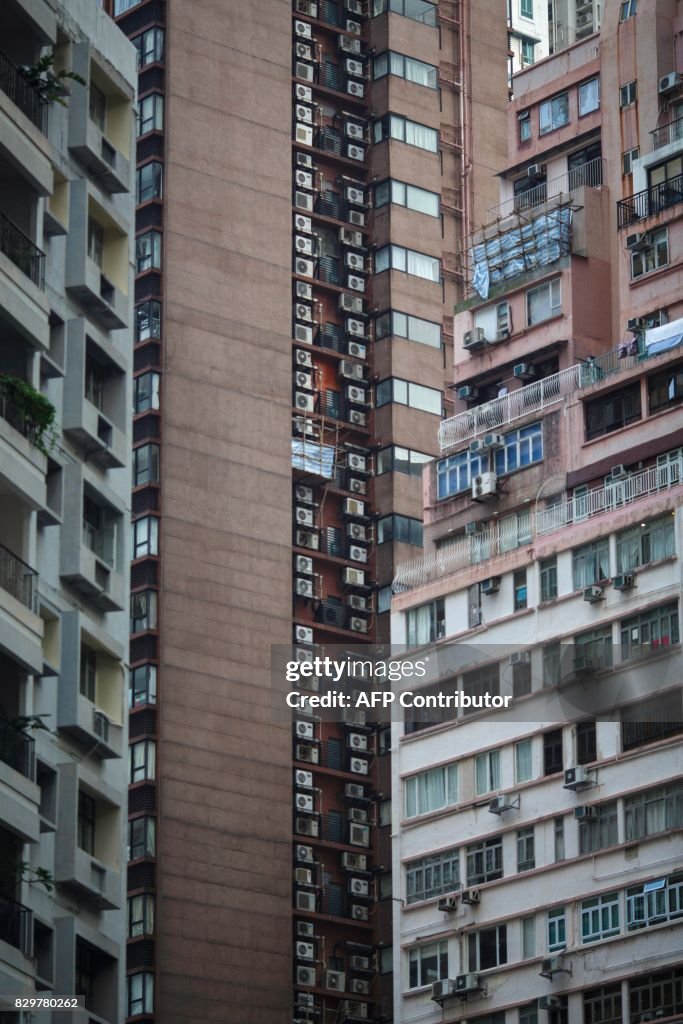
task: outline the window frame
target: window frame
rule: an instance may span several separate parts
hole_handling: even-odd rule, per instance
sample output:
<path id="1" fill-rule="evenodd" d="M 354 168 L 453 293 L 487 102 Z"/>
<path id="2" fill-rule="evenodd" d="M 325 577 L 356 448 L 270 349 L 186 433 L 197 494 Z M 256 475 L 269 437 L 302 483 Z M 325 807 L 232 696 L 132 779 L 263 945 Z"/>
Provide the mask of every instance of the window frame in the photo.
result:
<path id="1" fill-rule="evenodd" d="M 668 227 L 660 227 L 648 233 L 649 247 L 643 252 L 632 252 L 630 258 L 631 280 L 634 281 L 669 266 L 670 262 Z"/>
<path id="2" fill-rule="evenodd" d="M 582 82 L 577 87 L 577 97 L 578 115 L 580 119 L 600 109 L 601 104 L 601 98 L 600 75 L 597 74 Z M 582 109 L 582 90 L 594 85 L 597 82 L 597 95 L 595 105 Z"/>
<path id="3" fill-rule="evenodd" d="M 404 818 L 407 820 L 457 805 L 459 801 L 459 795 L 458 791 L 459 781 L 458 762 L 451 763 L 422 771 L 406 777 L 403 781 L 403 800 Z M 443 789 L 443 798 L 441 802 L 431 802 L 427 791 L 434 780 Z"/>
<path id="4" fill-rule="evenodd" d="M 561 277 L 557 276 L 539 285 L 525 291 L 526 321 L 527 327 L 533 327 L 562 314 L 562 296 Z M 541 295 L 546 290 L 548 294 L 548 308 L 549 312 L 545 315 L 532 319 L 531 302 L 533 297 Z"/>
<path id="5" fill-rule="evenodd" d="M 564 90 L 539 103 L 539 135 L 543 136 L 567 126 L 570 122 L 569 99 L 569 90 Z M 557 120 L 555 104 L 561 103 L 560 110 L 564 111 L 565 120 Z M 550 116 L 549 122 L 547 127 L 543 128 L 544 108 L 547 108 Z"/>
<path id="6" fill-rule="evenodd" d="M 413 860 L 406 864 L 406 904 L 410 905 L 437 897 L 447 893 L 457 891 L 460 887 L 460 847 L 455 847 L 445 851 Z M 418 887 L 417 882 L 421 879 L 423 884 Z M 431 884 L 427 885 L 427 878 L 431 879 Z M 437 882 L 433 880 L 435 876 L 439 878 Z"/>
<path id="7" fill-rule="evenodd" d="M 546 923 L 547 933 L 547 949 L 549 953 L 564 951 L 567 947 L 567 920 L 566 907 L 562 906 L 547 911 Z"/>
<path id="8" fill-rule="evenodd" d="M 443 939 L 428 943 L 421 943 L 411 947 L 407 950 L 408 964 L 408 989 L 413 990 L 425 987 L 448 977 L 448 941 Z M 436 970 L 430 970 L 423 962 L 434 957 Z"/>

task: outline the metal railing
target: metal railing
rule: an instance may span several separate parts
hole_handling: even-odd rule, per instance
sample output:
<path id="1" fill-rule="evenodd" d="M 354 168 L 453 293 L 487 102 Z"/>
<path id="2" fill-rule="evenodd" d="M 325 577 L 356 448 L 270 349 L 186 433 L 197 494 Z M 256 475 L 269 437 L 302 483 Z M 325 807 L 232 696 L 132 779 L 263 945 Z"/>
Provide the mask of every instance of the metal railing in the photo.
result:
<path id="1" fill-rule="evenodd" d="M 683 174 L 636 193 L 630 197 L 617 202 L 618 228 L 621 229 L 637 222 L 642 219 L 664 211 L 683 202 Z"/>
<path id="2" fill-rule="evenodd" d="M 45 255 L 23 231 L 3 213 L 0 213 L 0 250 L 39 288 L 44 289 L 44 275 Z"/>
<path id="3" fill-rule="evenodd" d="M 38 573 L 26 563 L 4 546 L 0 544 L 0 587 L 11 595 L 30 610 L 34 611 L 35 607 Z"/>
<path id="4" fill-rule="evenodd" d="M 0 719 L 0 760 L 30 780 L 35 780 L 35 743 L 34 739 L 7 721 Z"/>
<path id="5" fill-rule="evenodd" d="M 658 127 L 650 132 L 652 143 L 652 150 L 656 150 L 674 142 L 683 141 L 683 117 L 679 117 L 668 122 Z"/>
<path id="6" fill-rule="evenodd" d="M 32 954 L 32 911 L 28 908 L 7 896 L 0 894 L 0 940 L 5 942 L 19 950 L 27 957 Z"/>
<path id="7" fill-rule="evenodd" d="M 18 407 L 10 395 L 3 391 L 2 379 L 0 375 L 0 417 L 21 434 L 34 446 L 40 434 L 40 429 L 37 423 L 25 410 Z"/>
<path id="8" fill-rule="evenodd" d="M 488 223 L 493 223 L 514 213 L 524 212 L 535 208 L 556 197 L 570 193 L 581 187 L 599 188 L 604 185 L 605 170 L 603 158 L 598 157 L 557 177 L 516 195 L 488 210 Z"/>
<path id="9" fill-rule="evenodd" d="M 48 102 L 41 93 L 39 88 L 30 82 L 26 76 L 4 53 L 0 52 L 0 88 L 44 135 L 47 129 Z"/>

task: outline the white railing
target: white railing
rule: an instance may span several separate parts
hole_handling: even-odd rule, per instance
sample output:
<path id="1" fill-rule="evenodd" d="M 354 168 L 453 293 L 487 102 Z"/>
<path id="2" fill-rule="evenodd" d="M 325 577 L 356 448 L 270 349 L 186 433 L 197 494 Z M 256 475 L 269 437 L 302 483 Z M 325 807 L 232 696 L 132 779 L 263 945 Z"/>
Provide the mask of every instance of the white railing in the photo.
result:
<path id="1" fill-rule="evenodd" d="M 598 515 L 615 510 L 648 495 L 683 484 L 683 458 L 678 458 L 592 490 L 582 495 L 541 510 L 537 510 L 533 520 L 534 536 L 543 536 Z M 530 543 L 529 538 L 519 538 L 517 523 L 500 522 L 469 536 L 462 537 L 438 550 L 399 565 L 392 585 L 395 594 L 427 583 L 516 548 Z"/>
<path id="2" fill-rule="evenodd" d="M 567 195 L 581 187 L 599 188 L 603 185 L 604 175 L 604 160 L 598 157 L 559 176 L 516 195 L 487 210 L 489 225 L 514 213 L 524 213 L 562 195 Z"/>

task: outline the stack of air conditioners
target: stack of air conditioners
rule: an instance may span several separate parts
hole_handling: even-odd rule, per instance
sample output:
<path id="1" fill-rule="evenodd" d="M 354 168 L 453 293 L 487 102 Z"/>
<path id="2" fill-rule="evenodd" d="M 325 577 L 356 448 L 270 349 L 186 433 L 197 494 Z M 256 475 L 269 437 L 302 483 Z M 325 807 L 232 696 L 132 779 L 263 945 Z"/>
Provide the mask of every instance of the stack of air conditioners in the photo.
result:
<path id="1" fill-rule="evenodd" d="M 320 535 L 317 526 L 317 508 L 314 498 L 313 487 L 296 483 L 294 493 L 294 543 L 296 547 L 303 548 L 313 551 L 319 550 Z"/>
<path id="2" fill-rule="evenodd" d="M 342 867 L 347 873 L 348 915 L 353 920 L 367 922 L 370 918 L 370 904 L 373 898 L 371 883 L 372 875 L 367 870 L 367 856 L 363 854 L 342 854 Z M 348 802 L 347 817 L 349 832 L 349 840 L 356 845 L 369 845 L 369 808 L 371 804 L 370 798 L 366 796 L 366 787 L 360 782 L 344 784 L 344 798 Z M 368 748 L 367 736 L 362 733 L 354 732 L 347 735 L 347 746 L 350 751 L 366 753 Z M 360 994 L 366 994 L 367 990 L 362 990 L 358 987 L 349 989 Z"/>
<path id="3" fill-rule="evenodd" d="M 339 313 L 343 318 L 343 325 L 345 337 L 345 347 L 348 355 L 356 359 L 363 360 L 367 359 L 367 344 L 370 339 L 368 322 L 363 298 L 359 295 L 347 293 L 340 296 L 338 306 Z M 361 260 L 366 258 L 367 249 L 364 245 L 364 237 L 361 231 L 355 228 L 339 228 L 339 241 L 344 248 L 346 264 L 349 257 L 353 256 Z"/>
<path id="4" fill-rule="evenodd" d="M 355 498 L 344 498 L 342 505 L 342 514 L 344 519 L 348 545 L 347 553 L 350 561 L 367 566 L 369 555 L 368 546 L 372 540 L 365 501 Z M 350 610 L 349 627 L 354 632 L 367 633 L 368 629 L 367 615 L 370 611 L 370 599 L 367 592 L 366 570 L 355 566 L 342 569 L 342 584 L 345 589 L 364 589 L 365 593 L 352 592 L 347 594 L 346 603 Z"/>
<path id="5" fill-rule="evenodd" d="M 320 1007 L 313 993 L 297 992 L 295 996 L 294 1015 L 293 1024 L 316 1024 L 320 1020 L 321 1012 Z"/>
<path id="6" fill-rule="evenodd" d="M 294 24 L 294 75 L 305 83 L 312 83 L 314 79 L 316 59 L 316 45 L 312 35 L 312 26 L 307 22 L 296 20 Z M 294 88 L 295 111 L 293 136 L 296 143 L 309 146 L 313 145 L 314 135 L 314 121 L 312 96 L 308 85 L 309 93 L 301 92 L 302 86 L 297 84 Z"/>
<path id="7" fill-rule="evenodd" d="M 369 743 L 368 731 L 360 731 L 360 727 L 355 724 L 351 725 L 347 723 L 345 727 L 347 731 L 346 739 L 347 759 L 348 770 L 352 773 L 359 776 L 367 776 L 369 772 L 369 759 L 371 755 Z M 349 840 L 352 845 L 369 846 L 369 826 L 366 822 L 349 820 Z"/>
<path id="8" fill-rule="evenodd" d="M 319 764 L 319 745 L 316 739 L 313 721 L 297 720 L 294 725 L 294 760 L 306 764 Z M 317 826 L 314 830 L 303 828 L 300 832 L 297 828 L 297 834 L 304 835 L 318 836 Z"/>
<path id="9" fill-rule="evenodd" d="M 376 971 L 375 960 L 372 954 L 372 948 L 368 947 L 366 954 L 362 955 L 356 954 L 350 955 L 347 962 L 349 978 L 347 985 L 349 992 L 361 997 L 370 995 L 372 981 Z"/>

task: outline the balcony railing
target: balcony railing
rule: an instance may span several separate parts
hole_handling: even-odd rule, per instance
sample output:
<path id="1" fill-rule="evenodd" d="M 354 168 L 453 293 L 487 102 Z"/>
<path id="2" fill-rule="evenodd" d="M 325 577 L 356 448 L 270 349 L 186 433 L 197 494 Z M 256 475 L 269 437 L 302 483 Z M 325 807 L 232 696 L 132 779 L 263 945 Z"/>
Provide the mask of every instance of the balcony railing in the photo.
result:
<path id="1" fill-rule="evenodd" d="M 0 719 L 0 760 L 30 780 L 35 780 L 35 740 L 8 722 Z"/>
<path id="2" fill-rule="evenodd" d="M 512 214 L 531 210 L 558 196 L 568 194 L 581 187 L 600 188 L 604 182 L 604 160 L 598 157 L 557 177 L 516 195 L 488 210 L 488 223 L 493 223 Z"/>
<path id="3" fill-rule="evenodd" d="M 672 143 L 676 142 L 683 141 L 683 117 L 679 117 L 668 122 L 658 127 L 650 132 L 652 140 L 652 150 L 656 150 Z"/>
<path id="4" fill-rule="evenodd" d="M 39 89 L 28 80 L 25 74 L 4 54 L 0 52 L 0 88 L 31 121 L 42 133 L 46 133 L 47 121 L 48 102 L 41 93 Z"/>
<path id="5" fill-rule="evenodd" d="M 635 223 L 642 219 L 664 211 L 677 205 L 683 201 L 683 175 L 678 176 L 639 192 L 628 198 L 617 202 L 618 228 L 621 229 Z"/>
<path id="6" fill-rule="evenodd" d="M 21 408 L 13 401 L 12 396 L 4 390 L 2 377 L 0 374 L 0 417 L 21 434 L 34 446 L 41 435 L 41 429 L 36 421 L 26 410 Z"/>
<path id="7" fill-rule="evenodd" d="M 0 213 L 0 250 L 39 288 L 44 288 L 44 273 L 45 255 L 21 229 L 3 213 Z"/>
<path id="8" fill-rule="evenodd" d="M 28 957 L 32 955 L 32 911 L 14 900 L 4 895 L 0 895 L 0 941 L 8 943 Z"/>
<path id="9" fill-rule="evenodd" d="M 0 545 L 0 587 L 11 595 L 31 611 L 35 610 L 35 604 L 38 574 L 35 570 L 2 545 Z"/>

